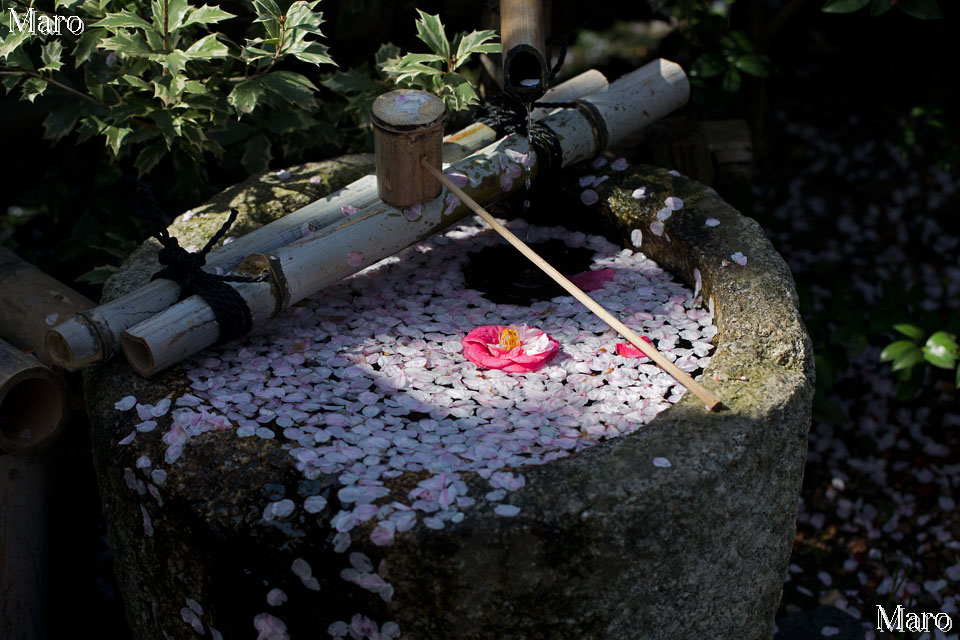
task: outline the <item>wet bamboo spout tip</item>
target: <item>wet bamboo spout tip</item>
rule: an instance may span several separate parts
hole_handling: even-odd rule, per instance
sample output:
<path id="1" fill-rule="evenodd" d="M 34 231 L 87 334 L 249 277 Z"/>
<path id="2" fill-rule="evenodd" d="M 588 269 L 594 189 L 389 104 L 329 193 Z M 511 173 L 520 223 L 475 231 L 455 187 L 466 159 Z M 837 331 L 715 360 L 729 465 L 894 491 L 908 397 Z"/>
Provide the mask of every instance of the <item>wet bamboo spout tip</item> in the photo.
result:
<path id="1" fill-rule="evenodd" d="M 541 98 L 546 91 L 549 72 L 547 57 L 545 53 L 544 19 L 541 0 L 500 0 L 501 35 L 503 62 L 504 92 L 527 104 Z"/>

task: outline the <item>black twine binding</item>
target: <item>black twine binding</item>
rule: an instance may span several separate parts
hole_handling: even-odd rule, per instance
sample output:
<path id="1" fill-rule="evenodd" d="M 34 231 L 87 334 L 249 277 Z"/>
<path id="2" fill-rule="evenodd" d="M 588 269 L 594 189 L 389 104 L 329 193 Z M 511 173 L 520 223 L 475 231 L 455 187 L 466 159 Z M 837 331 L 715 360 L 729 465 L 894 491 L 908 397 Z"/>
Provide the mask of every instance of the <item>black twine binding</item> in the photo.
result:
<path id="1" fill-rule="evenodd" d="M 245 335 L 252 329 L 252 318 L 250 310 L 242 296 L 226 282 L 261 282 L 265 280 L 264 276 L 256 277 L 233 275 L 217 275 L 203 270 L 207 254 L 233 224 L 240 212 L 232 208 L 228 218 L 199 253 L 191 253 L 182 248 L 175 237 L 170 236 L 163 222 L 165 217 L 151 190 L 143 182 L 135 183 L 134 206 L 137 214 L 155 229 L 152 235 L 161 243 L 162 247 L 158 254 L 159 262 L 165 267 L 153 275 L 151 280 L 162 278 L 173 281 L 180 286 L 179 302 L 196 293 L 210 306 L 219 327 L 219 338 L 216 344 L 224 344 Z"/>
<path id="2" fill-rule="evenodd" d="M 531 147 L 535 152 L 543 174 L 558 171 L 562 165 L 562 150 L 559 139 L 555 132 L 547 126 L 535 120 L 528 129 L 527 111 L 523 103 L 513 99 L 505 94 L 498 94 L 493 96 L 481 107 L 477 121 L 494 129 L 498 138 L 516 133 L 522 135 L 528 139 Z M 541 103 L 535 103 L 530 107 L 538 107 Z M 569 106 L 575 107 L 575 103 L 569 103 Z"/>

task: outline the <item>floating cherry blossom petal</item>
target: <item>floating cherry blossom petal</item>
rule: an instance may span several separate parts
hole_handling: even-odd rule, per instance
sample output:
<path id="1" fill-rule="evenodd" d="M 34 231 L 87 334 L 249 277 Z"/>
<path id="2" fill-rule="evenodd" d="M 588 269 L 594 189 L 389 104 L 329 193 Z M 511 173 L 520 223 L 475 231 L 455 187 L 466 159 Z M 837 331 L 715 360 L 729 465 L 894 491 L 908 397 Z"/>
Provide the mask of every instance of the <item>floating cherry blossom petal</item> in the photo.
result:
<path id="1" fill-rule="evenodd" d="M 622 157 L 615 159 L 610 165 L 610 168 L 615 171 L 622 171 L 628 167 L 628 163 L 626 159 Z"/>
<path id="2" fill-rule="evenodd" d="M 114 408 L 119 411 L 127 411 L 133 408 L 137 403 L 136 397 L 129 395 L 123 398 L 115 403 Z"/>
<path id="3" fill-rule="evenodd" d="M 608 159 L 602 156 L 598 156 L 591 162 L 590 166 L 593 168 L 600 168 L 608 164 Z"/>
<path id="4" fill-rule="evenodd" d="M 683 200 L 677 197 L 671 196 L 665 199 L 664 203 L 666 207 L 672 211 L 676 211 L 682 209 L 684 205 Z"/>
<path id="5" fill-rule="evenodd" d="M 154 530 L 151 518 L 149 513 L 143 505 L 140 506 L 142 515 L 143 527 L 144 534 L 151 538 L 154 534 Z"/>
<path id="6" fill-rule="evenodd" d="M 275 607 L 280 606 L 287 601 L 288 597 L 284 591 L 278 588 L 273 588 L 267 593 L 266 600 L 269 605 Z"/>
<path id="7" fill-rule="evenodd" d="M 422 216 L 423 208 L 422 203 L 418 203 L 402 210 L 407 220 L 412 222 L 418 220 Z"/>
<path id="8" fill-rule="evenodd" d="M 634 229 L 631 233 L 631 243 L 637 248 L 641 247 L 642 243 L 642 231 L 639 229 Z"/>
<path id="9" fill-rule="evenodd" d="M 268 613 L 260 613 L 255 616 L 253 623 L 255 628 L 259 633 L 256 640 L 290 640 L 285 623 L 280 619 Z"/>
<path id="10" fill-rule="evenodd" d="M 327 500 L 322 496 L 310 496 L 304 502 L 304 510 L 308 513 L 319 513 L 327 506 Z"/>
<path id="11" fill-rule="evenodd" d="M 312 176 L 309 180 L 309 183 L 313 185 L 318 185 L 322 183 L 322 177 L 318 175 L 314 175 L 316 176 Z"/>
<path id="12" fill-rule="evenodd" d="M 642 199 L 646 197 L 646 187 L 641 187 L 636 189 L 632 193 L 632 198 L 637 199 Z"/>
<path id="13" fill-rule="evenodd" d="M 364 260 L 363 253 L 358 251 L 350 251 L 347 255 L 347 261 L 348 265 L 353 266 L 358 266 L 362 264 Z"/>
<path id="14" fill-rule="evenodd" d="M 446 205 L 442 215 L 451 215 L 455 209 L 459 206 L 460 202 L 459 198 L 455 194 L 450 193 L 446 197 L 444 201 Z"/>
<path id="15" fill-rule="evenodd" d="M 599 197 L 596 191 L 592 189 L 586 189 L 581 192 L 580 198 L 583 204 L 589 206 L 594 204 L 599 201 Z"/>
<path id="16" fill-rule="evenodd" d="M 57 321 L 59 317 L 57 313 L 50 313 L 45 318 L 45 324 L 49 326 L 53 326 Z"/>
<path id="17" fill-rule="evenodd" d="M 747 262 L 747 258 L 739 251 L 730 256 L 732 260 L 741 266 L 746 266 Z"/>
<path id="18" fill-rule="evenodd" d="M 505 517 L 512 517 L 516 515 L 520 512 L 520 507 L 514 505 L 508 504 L 501 504 L 494 508 L 494 511 L 497 515 Z"/>
<path id="19" fill-rule="evenodd" d="M 695 288 L 693 293 L 694 297 L 698 296 L 702 286 L 702 280 L 701 273 L 698 268 L 694 268 L 693 275 L 694 273 L 694 280 Z"/>
<path id="20" fill-rule="evenodd" d="M 719 225 L 720 221 L 715 218 L 711 217 L 706 219 L 704 224 L 708 227 L 715 227 Z"/>
<path id="21" fill-rule="evenodd" d="M 292 175 L 289 170 L 283 169 L 284 170 L 277 171 L 275 175 L 278 180 L 283 181 L 290 179 Z"/>
<path id="22" fill-rule="evenodd" d="M 489 369 L 499 369 L 512 373 L 531 372 L 540 370 L 559 349 L 559 343 L 541 330 L 524 325 L 511 327 L 500 325 L 489 325 L 475 328 L 463 338 L 464 355 L 467 359 L 481 367 Z"/>
<path id="23" fill-rule="evenodd" d="M 350 216 L 358 212 L 357 208 L 350 205 L 342 205 L 341 208 L 342 213 L 346 216 Z"/>
<path id="24" fill-rule="evenodd" d="M 670 218 L 672 214 L 672 210 L 668 208 L 664 207 L 659 210 L 656 215 L 656 219 L 661 222 L 664 222 Z"/>
<path id="25" fill-rule="evenodd" d="M 375 545 L 382 546 L 392 545 L 394 541 L 394 536 L 396 529 L 396 525 L 389 521 L 382 522 L 374 528 L 370 535 L 370 539 Z"/>
<path id="26" fill-rule="evenodd" d="M 614 279 L 615 271 L 612 269 L 602 269 L 598 270 L 591 270 L 572 275 L 568 277 L 571 282 L 584 291 L 592 291 L 603 288 L 604 285 Z"/>
<path id="27" fill-rule="evenodd" d="M 579 187 L 589 187 L 595 185 L 596 176 L 591 174 L 589 175 L 584 175 L 579 178 Z"/>
<path id="28" fill-rule="evenodd" d="M 668 468 L 672 466 L 671 462 L 667 458 L 663 457 L 655 457 L 653 460 L 653 466 L 660 468 Z"/>
<path id="29" fill-rule="evenodd" d="M 664 231 L 664 223 L 658 220 L 650 223 L 650 229 L 653 234 L 659 237 L 663 235 Z"/>
<path id="30" fill-rule="evenodd" d="M 316 578 L 312 574 L 312 569 L 307 561 L 302 558 L 298 557 L 293 562 L 291 566 L 291 570 L 296 576 L 300 578 L 305 587 L 311 590 L 317 591 L 321 588 Z"/>
<path id="31" fill-rule="evenodd" d="M 465 187 L 468 183 L 468 177 L 464 173 L 455 171 L 449 171 L 444 174 L 457 186 L 461 188 Z"/>

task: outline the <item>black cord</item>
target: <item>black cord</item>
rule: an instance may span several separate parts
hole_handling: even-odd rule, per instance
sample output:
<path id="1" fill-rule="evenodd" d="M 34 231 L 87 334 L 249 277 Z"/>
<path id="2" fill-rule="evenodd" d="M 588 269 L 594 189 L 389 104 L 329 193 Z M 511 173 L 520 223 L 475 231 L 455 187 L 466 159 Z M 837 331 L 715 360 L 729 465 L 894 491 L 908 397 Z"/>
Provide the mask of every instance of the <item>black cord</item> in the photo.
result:
<path id="1" fill-rule="evenodd" d="M 176 237 L 171 237 L 164 224 L 165 217 L 152 192 L 146 184 L 136 181 L 133 200 L 135 212 L 154 229 L 152 235 L 163 245 L 157 256 L 164 268 L 152 275 L 151 280 L 162 278 L 173 281 L 180 286 L 179 302 L 192 295 L 199 295 L 211 307 L 220 330 L 217 344 L 222 344 L 246 335 L 252 329 L 252 316 L 245 300 L 228 282 L 265 282 L 266 276 L 255 277 L 235 275 L 217 275 L 203 270 L 207 254 L 234 223 L 239 213 L 236 209 L 232 209 L 228 218 L 200 252 L 191 253 L 180 247 Z"/>

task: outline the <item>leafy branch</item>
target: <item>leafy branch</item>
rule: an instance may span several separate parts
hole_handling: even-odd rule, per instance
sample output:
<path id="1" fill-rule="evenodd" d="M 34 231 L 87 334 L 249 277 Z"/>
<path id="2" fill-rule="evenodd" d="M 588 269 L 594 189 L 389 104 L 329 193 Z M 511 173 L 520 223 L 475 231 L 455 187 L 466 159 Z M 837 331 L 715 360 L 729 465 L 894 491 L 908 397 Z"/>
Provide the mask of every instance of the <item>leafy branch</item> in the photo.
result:
<path id="1" fill-rule="evenodd" d="M 446 37 L 445 28 L 439 17 L 418 10 L 419 18 L 416 23 L 417 37 L 430 49 L 431 53 L 409 53 L 390 61 L 382 67 L 383 72 L 401 88 L 417 88 L 433 92 L 443 99 L 450 112 L 460 111 L 480 101 L 471 81 L 458 71 L 474 53 L 500 53 L 500 43 L 491 42 L 496 36 L 496 32 L 488 30 L 458 33 L 452 42 Z"/>
<path id="2" fill-rule="evenodd" d="M 0 17 L 0 81 L 8 93 L 19 88 L 21 99 L 33 101 L 51 87 L 83 101 L 55 104 L 45 121 L 46 137 L 55 141 L 74 132 L 80 141 L 102 135 L 115 157 L 135 154 L 134 165 L 143 176 L 173 151 L 181 150 L 198 165 L 203 163 L 205 153 L 223 154 L 222 141 L 243 146 L 243 163 L 252 172 L 268 168 L 271 140 L 265 131 L 277 132 L 275 112 L 280 109 L 313 110 L 317 88 L 305 75 L 276 68 L 288 56 L 315 66 L 334 64 L 319 40 L 322 14 L 314 10 L 321 0 L 297 0 L 282 12 L 275 0 L 251 0 L 256 32 L 240 46 L 213 28 L 221 22 L 238 17 L 214 5 L 193 6 L 189 0 L 151 0 L 148 11 L 134 12 L 124 0 L 59 0 L 58 9 L 77 12 L 88 26 L 67 56 L 59 40 L 43 43 L 39 36 L 12 28 L 8 14 Z M 239 128 L 232 123 L 231 115 L 252 123 Z M 303 117 L 292 116 L 280 130 L 292 130 L 291 118 L 302 124 Z M 72 57 L 72 70 L 64 58 Z"/>
<path id="3" fill-rule="evenodd" d="M 957 369 L 956 378 L 956 387 L 960 390 L 960 348 L 955 334 L 942 330 L 932 333 L 921 346 L 920 342 L 927 335 L 921 328 L 912 324 L 905 323 L 894 325 L 894 329 L 909 339 L 897 340 L 887 345 L 880 354 L 880 362 L 890 362 L 893 371 L 898 373 L 901 380 L 907 380 L 912 374 L 913 367 L 925 361 L 936 367 L 949 370 Z"/>

